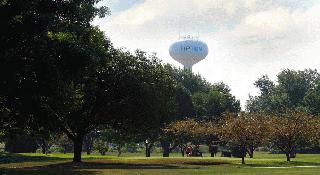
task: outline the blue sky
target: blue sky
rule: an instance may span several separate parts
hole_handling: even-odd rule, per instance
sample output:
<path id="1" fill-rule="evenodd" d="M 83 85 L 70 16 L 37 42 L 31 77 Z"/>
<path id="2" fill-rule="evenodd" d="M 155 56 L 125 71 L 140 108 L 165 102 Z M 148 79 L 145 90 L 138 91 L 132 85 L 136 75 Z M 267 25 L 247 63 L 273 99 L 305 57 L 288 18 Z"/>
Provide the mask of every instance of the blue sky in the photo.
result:
<path id="1" fill-rule="evenodd" d="M 130 8 L 135 5 L 137 5 L 144 2 L 144 0 L 104 0 L 99 3 L 107 6 L 111 9 L 112 13 L 115 13 L 123 11 Z"/>
<path id="2" fill-rule="evenodd" d="M 232 93 L 241 101 L 243 108 L 249 94 L 256 95 L 257 91 L 253 84 L 255 80 L 265 74 L 275 81 L 277 73 L 286 68 L 298 70 L 309 68 L 320 69 L 320 0 L 105 0 L 100 3 L 109 6 L 112 14 L 104 19 L 95 19 L 94 24 L 100 27 L 117 47 L 122 47 L 132 51 L 136 49 L 141 49 L 150 53 L 155 52 L 162 61 L 178 66 L 182 66 L 170 57 L 168 49 L 171 44 L 178 39 L 179 33 L 186 34 L 200 34 L 200 39 L 208 43 L 209 53 L 207 58 L 194 66 L 193 71 L 200 74 L 211 83 L 223 82 L 230 86 Z"/>

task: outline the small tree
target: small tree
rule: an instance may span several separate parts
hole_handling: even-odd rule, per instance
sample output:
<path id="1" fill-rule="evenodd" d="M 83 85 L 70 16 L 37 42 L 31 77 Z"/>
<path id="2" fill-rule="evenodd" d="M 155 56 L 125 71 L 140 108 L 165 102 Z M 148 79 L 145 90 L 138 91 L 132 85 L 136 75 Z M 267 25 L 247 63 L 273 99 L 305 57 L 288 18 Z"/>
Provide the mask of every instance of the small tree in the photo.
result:
<path id="1" fill-rule="evenodd" d="M 257 113 L 247 113 L 242 115 L 246 115 L 245 119 L 244 119 L 246 123 L 246 131 L 248 144 L 246 148 L 246 152 L 249 154 L 250 158 L 253 158 L 254 150 L 258 147 L 268 143 L 269 139 L 270 131 L 269 124 L 269 120 L 264 115 Z"/>
<path id="2" fill-rule="evenodd" d="M 225 119 L 221 127 L 220 134 L 221 140 L 228 142 L 232 146 L 239 150 L 239 155 L 242 159 L 242 164 L 245 164 L 245 157 L 247 152 L 249 152 L 250 156 L 253 156 L 253 152 L 256 147 L 267 141 L 269 132 L 268 126 L 266 122 L 265 118 L 258 114 L 248 113 L 243 112 L 238 115 L 229 113 L 225 114 Z"/>
<path id="3" fill-rule="evenodd" d="M 134 140 L 134 136 L 130 133 L 126 131 L 118 129 L 110 128 L 112 127 L 108 127 L 101 131 L 101 136 L 100 140 L 104 141 L 105 142 L 111 143 L 116 145 L 116 150 L 118 151 L 118 155 L 119 157 L 122 153 L 123 148 L 126 144 L 131 142 Z"/>
<path id="4" fill-rule="evenodd" d="M 166 134 L 171 136 L 171 138 L 174 138 L 174 143 L 180 147 L 181 149 L 182 154 L 184 157 L 184 150 L 186 147 L 188 142 L 190 142 L 194 144 L 197 149 L 201 143 L 206 142 L 206 140 L 212 140 L 213 137 L 210 137 L 217 132 L 214 131 L 216 131 L 211 122 L 206 123 L 192 119 L 184 119 L 186 120 L 182 120 L 174 122 L 168 125 L 164 130 Z"/>
<path id="5" fill-rule="evenodd" d="M 314 136 L 314 131 L 315 127 L 313 122 L 315 121 L 313 117 L 307 114 L 302 112 L 292 111 L 288 111 L 284 114 L 279 116 L 273 116 L 270 121 L 271 139 L 272 143 L 284 153 L 285 153 L 288 161 L 290 161 L 290 158 L 295 157 L 295 152 L 297 145 L 299 141 L 311 141 Z"/>
<path id="6" fill-rule="evenodd" d="M 93 148 L 98 151 L 101 155 L 105 155 L 109 148 L 107 143 L 103 140 L 99 139 L 96 139 L 95 141 L 94 139 Z"/>

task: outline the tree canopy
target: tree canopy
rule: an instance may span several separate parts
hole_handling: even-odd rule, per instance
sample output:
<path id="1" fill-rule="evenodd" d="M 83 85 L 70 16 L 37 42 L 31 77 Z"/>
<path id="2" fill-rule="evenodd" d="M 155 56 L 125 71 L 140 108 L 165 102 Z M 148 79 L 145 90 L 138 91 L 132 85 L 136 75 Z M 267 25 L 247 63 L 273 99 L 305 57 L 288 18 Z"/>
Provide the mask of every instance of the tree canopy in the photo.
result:
<path id="1" fill-rule="evenodd" d="M 91 22 L 96 15 L 103 16 L 108 12 L 106 7 L 98 8 L 94 5 L 99 1 L 94 0 L 90 1 L 25 1 L 14 0 L 2 2 L 0 6 L 2 27 L 1 34 L 1 75 L 0 79 L 1 87 L 1 115 L 7 116 L 3 122 L 20 127 L 23 125 L 32 129 L 36 126 L 43 127 L 49 130 L 59 128 L 74 142 L 75 162 L 81 161 L 81 153 L 83 137 L 93 129 L 102 124 L 108 124 L 114 127 L 127 126 L 133 131 L 138 126 L 148 129 L 156 124 L 161 124 L 169 114 L 169 103 L 175 91 L 175 83 L 168 72 L 160 62 L 152 56 L 148 57 L 145 53 L 139 51 L 134 54 L 114 48 L 111 43 L 99 29 L 91 25 Z"/>
<path id="2" fill-rule="evenodd" d="M 253 97 L 252 95 L 247 102 L 246 110 L 253 112 L 278 113 L 282 113 L 289 109 L 293 109 L 305 111 L 312 114 L 317 114 L 320 112 L 319 109 L 318 91 L 320 79 L 319 74 L 316 70 L 311 70 L 297 71 L 286 69 L 278 74 L 276 83 L 270 80 L 266 75 L 260 78 L 255 82 L 255 86 L 260 89 L 260 95 Z"/>

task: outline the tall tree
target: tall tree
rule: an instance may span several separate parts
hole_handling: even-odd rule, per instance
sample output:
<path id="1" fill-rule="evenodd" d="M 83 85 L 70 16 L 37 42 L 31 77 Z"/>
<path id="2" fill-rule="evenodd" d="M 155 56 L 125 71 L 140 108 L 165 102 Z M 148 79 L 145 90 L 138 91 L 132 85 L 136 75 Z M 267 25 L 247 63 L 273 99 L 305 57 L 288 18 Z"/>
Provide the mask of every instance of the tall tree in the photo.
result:
<path id="1" fill-rule="evenodd" d="M 197 112 L 197 116 L 211 120 L 218 120 L 222 118 L 224 112 L 231 112 L 236 113 L 240 112 L 241 107 L 240 106 L 240 101 L 235 99 L 235 98 L 230 92 L 230 90 L 225 84 L 221 83 L 219 84 L 215 84 L 210 87 L 207 92 L 205 91 L 200 91 L 195 93 L 192 97 L 193 103 Z"/>
<path id="2" fill-rule="evenodd" d="M 63 65 L 73 65 L 73 72 L 67 72 L 70 74 L 77 74 L 79 69 L 76 67 L 87 62 L 79 57 L 77 60 L 67 60 L 62 64 L 63 56 L 58 52 L 59 48 L 53 49 L 57 46 L 60 47 L 60 51 L 67 51 L 72 52 L 72 40 L 67 44 L 66 37 L 64 41 L 55 39 L 49 36 L 55 32 L 61 36 L 74 36 L 73 40 L 77 40 L 76 38 L 85 33 L 89 33 L 93 29 L 90 23 L 96 15 L 104 16 L 107 11 L 106 7 L 97 8 L 93 5 L 99 0 L 83 1 L 52 1 L 32 0 L 28 1 L 16 0 L 0 1 L 0 24 L 2 28 L 0 32 L 0 47 L 2 48 L 0 52 L 0 86 L 1 108 L 6 110 L 11 115 L 6 115 L 6 129 L 11 129 L 28 124 L 34 120 L 33 113 L 38 110 L 33 107 L 39 105 L 36 99 L 37 94 L 46 92 L 45 85 L 47 81 L 43 81 L 47 76 L 50 77 L 54 68 L 48 69 L 51 64 L 59 62 Z M 68 32 L 70 35 L 63 35 Z M 88 40 L 92 39 L 88 36 Z"/>
<path id="3" fill-rule="evenodd" d="M 81 1 L 50 1 L 34 0 L 30 1 L 13 0 L 1 2 L 0 7 L 1 25 L 3 29 L 0 34 L 1 47 L 0 56 L 0 79 L 1 87 L 0 91 L 3 107 L 9 111 L 9 115 L 15 125 L 24 124 L 31 127 L 34 122 L 46 128 L 57 127 L 67 135 L 74 143 L 74 162 L 80 162 L 83 138 L 89 132 L 101 124 L 120 125 L 125 123 L 136 126 L 142 125 L 149 122 L 160 122 L 165 116 L 159 115 L 168 107 L 167 103 L 174 94 L 175 84 L 170 75 L 156 59 L 148 58 L 143 52 L 137 52 L 135 55 L 113 48 L 110 42 L 101 31 L 91 25 L 91 21 L 98 15 L 103 16 L 106 11 L 106 7 L 98 8 L 95 5 L 99 0 Z"/>
<path id="4" fill-rule="evenodd" d="M 251 96 L 247 103 L 246 107 L 248 111 L 253 112 L 262 112 L 279 114 L 280 113 L 284 113 L 286 109 L 292 109 L 303 110 L 315 114 L 317 113 L 317 107 L 318 103 L 315 97 L 317 87 L 320 81 L 319 73 L 315 70 L 311 70 L 297 71 L 287 69 L 280 72 L 277 76 L 277 83 L 272 82 L 266 75 L 258 79 L 255 83 L 256 87 L 260 89 L 260 95 L 253 97 Z"/>

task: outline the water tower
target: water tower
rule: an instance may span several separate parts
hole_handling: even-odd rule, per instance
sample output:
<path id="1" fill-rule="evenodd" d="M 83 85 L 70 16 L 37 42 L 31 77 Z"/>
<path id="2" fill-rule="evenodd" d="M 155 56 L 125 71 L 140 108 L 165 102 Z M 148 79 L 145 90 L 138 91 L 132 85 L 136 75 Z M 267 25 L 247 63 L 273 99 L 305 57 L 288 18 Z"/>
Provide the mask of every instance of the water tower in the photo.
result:
<path id="1" fill-rule="evenodd" d="M 208 48 L 207 44 L 201 41 L 196 37 L 187 36 L 182 38 L 182 40 L 176 42 L 171 45 L 169 51 L 171 57 L 175 60 L 182 64 L 185 70 L 186 69 L 192 70 L 192 66 L 197 63 L 204 59 L 208 54 Z"/>

